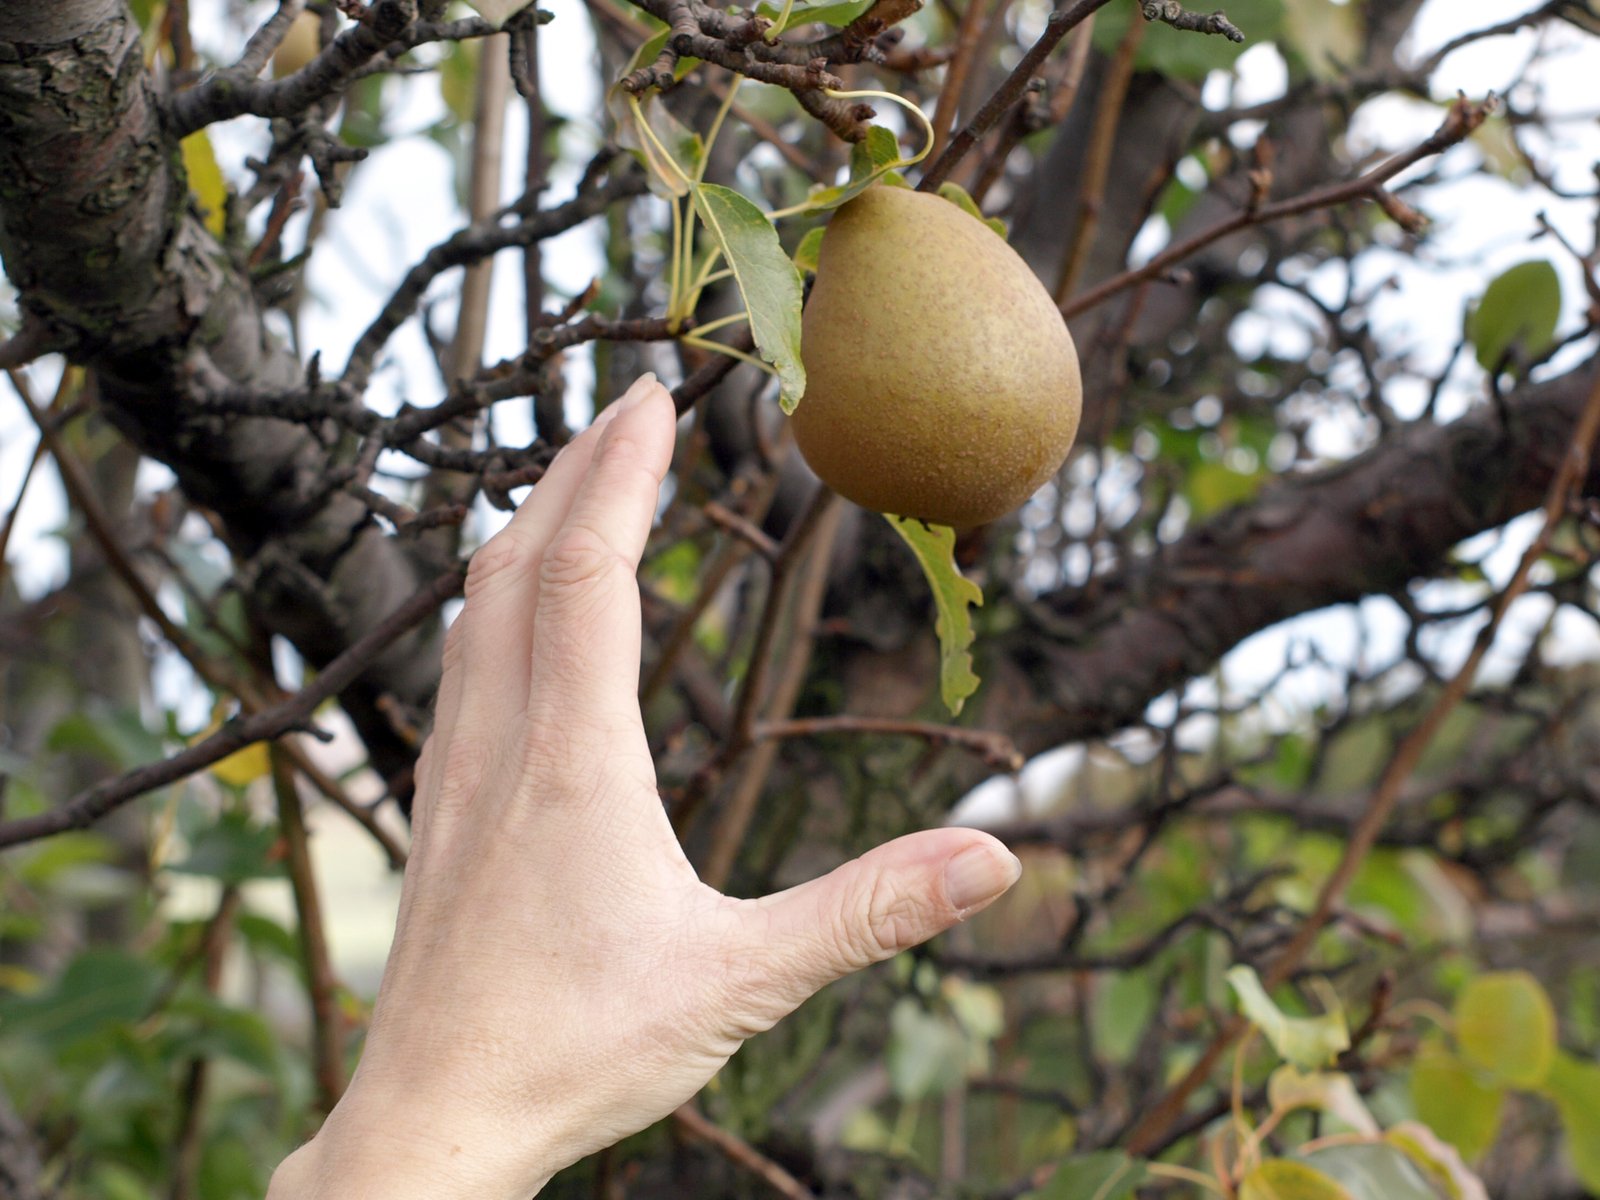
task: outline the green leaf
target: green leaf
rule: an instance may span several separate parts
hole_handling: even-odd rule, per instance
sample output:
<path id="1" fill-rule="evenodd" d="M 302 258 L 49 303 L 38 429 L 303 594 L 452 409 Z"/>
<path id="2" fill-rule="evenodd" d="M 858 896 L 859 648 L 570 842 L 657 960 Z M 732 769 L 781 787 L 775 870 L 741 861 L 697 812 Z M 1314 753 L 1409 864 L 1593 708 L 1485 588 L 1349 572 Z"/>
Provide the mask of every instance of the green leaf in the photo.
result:
<path id="1" fill-rule="evenodd" d="M 869 126 L 867 135 L 862 141 L 854 144 L 851 153 L 851 175 L 848 183 L 819 189 L 807 198 L 805 211 L 813 213 L 837 208 L 879 181 L 891 182 L 887 178 L 903 162 L 898 141 L 894 133 L 885 127 Z"/>
<path id="2" fill-rule="evenodd" d="M 1385 1141 L 1400 1150 L 1442 1191 L 1448 1200 L 1489 1200 L 1487 1191 L 1480 1179 L 1468 1169 L 1454 1147 L 1440 1140 L 1429 1128 L 1412 1120 L 1397 1125 L 1384 1134 Z"/>
<path id="3" fill-rule="evenodd" d="M 792 9 L 785 29 L 792 30 L 805 24 L 820 23 L 835 27 L 846 27 L 867 11 L 875 0 L 843 0 L 843 2 L 812 5 L 797 5 Z M 782 9 L 779 5 L 763 3 L 757 7 L 757 14 L 768 19 L 776 19 Z"/>
<path id="4" fill-rule="evenodd" d="M 1242 964 L 1232 967 L 1225 978 L 1238 996 L 1241 1011 L 1264 1035 L 1281 1057 L 1304 1070 L 1314 1069 L 1332 1061 L 1351 1044 L 1343 1011 L 1333 1004 L 1330 1011 L 1319 1017 L 1292 1017 L 1282 1012 L 1266 992 L 1254 970 Z"/>
<path id="5" fill-rule="evenodd" d="M 1600 1192 L 1600 1062 L 1584 1062 L 1558 1051 L 1552 1060 L 1542 1089 L 1554 1102 L 1564 1127 L 1566 1152 L 1580 1181 L 1591 1191 Z"/>
<path id="6" fill-rule="evenodd" d="M 814 274 L 818 266 L 823 238 L 826 232 L 826 226 L 819 226 L 808 231 L 797 246 L 793 259 L 798 270 Z"/>
<path id="7" fill-rule="evenodd" d="M 1440 1200 L 1439 1195 L 1407 1155 L 1397 1147 L 1382 1143 L 1335 1146 L 1308 1156 L 1306 1161 L 1356 1200 Z"/>
<path id="8" fill-rule="evenodd" d="M 998 218 L 985 217 L 976 202 L 962 186 L 949 180 L 940 185 L 938 193 L 941 197 L 953 203 L 975 218 L 983 222 L 1003 238 L 1009 237 L 1009 231 L 1005 223 Z"/>
<path id="9" fill-rule="evenodd" d="M 806 382 L 801 356 L 801 315 L 803 292 L 800 276 L 783 249 L 771 220 L 751 201 L 735 190 L 716 184 L 698 184 L 694 190 L 695 204 L 706 226 L 715 237 L 734 275 L 748 312 L 751 331 L 760 356 L 775 367 L 780 383 L 780 403 L 785 413 L 792 413 L 804 394 Z"/>
<path id="10" fill-rule="evenodd" d="M 1307 1164 L 1285 1159 L 1270 1159 L 1263 1162 L 1243 1180 L 1238 1194 L 1239 1200 L 1359 1200 L 1336 1180 Z"/>
<path id="11" fill-rule="evenodd" d="M 1146 1180 L 1146 1171 L 1143 1163 L 1118 1150 L 1109 1150 L 1068 1158 L 1057 1166 L 1055 1173 L 1044 1187 L 1025 1194 L 1020 1200 L 1130 1200 L 1136 1188 Z"/>
<path id="12" fill-rule="evenodd" d="M 1140 1038 L 1159 1005 L 1160 982 L 1154 969 L 1115 971 L 1100 980 L 1091 1012 L 1090 1025 L 1096 1052 L 1113 1063 L 1122 1064 L 1128 1062 L 1136 1052 Z"/>
<path id="13" fill-rule="evenodd" d="M 111 950 L 88 950 L 73 959 L 54 986 L 44 992 L 0 1001 L 0 1038 L 24 1036 L 57 1050 L 100 1033 L 107 1025 L 136 1021 L 145 1016 L 163 984 L 162 972 L 152 963 L 135 956 Z"/>
<path id="14" fill-rule="evenodd" d="M 1485 370 L 1496 371 L 1508 360 L 1525 363 L 1539 356 L 1552 344 L 1562 305 L 1560 281 L 1554 266 L 1548 260 L 1533 260 L 1510 268 L 1490 283 L 1478 303 L 1467 312 L 1464 330 L 1476 349 L 1477 360 Z"/>
<path id="15" fill-rule="evenodd" d="M 886 1051 L 886 1067 L 894 1094 L 903 1101 L 916 1101 L 932 1095 L 943 1095 L 965 1078 L 968 1052 L 967 1039 L 960 1028 L 949 1018 L 928 1011 L 913 997 L 902 997 L 890 1013 L 890 1036 Z"/>
<path id="16" fill-rule="evenodd" d="M 241 884 L 251 879 L 277 877 L 283 874 L 282 864 L 272 860 L 271 855 L 279 837 L 276 827 L 270 824 L 258 825 L 244 812 L 235 810 L 224 813 L 218 821 L 192 838 L 188 856 L 179 862 L 169 865 L 166 869 L 179 873 L 212 877 L 229 884 Z"/>
<path id="17" fill-rule="evenodd" d="M 447 108 L 459 123 L 467 123 L 473 119 L 476 105 L 476 81 L 480 59 L 481 40 L 474 39 L 460 42 L 445 42 L 443 55 L 436 69 L 441 96 Z"/>
<path id="18" fill-rule="evenodd" d="M 884 126 L 869 126 L 865 139 L 851 145 L 851 182 L 870 182 L 902 160 L 897 136 Z"/>
<path id="19" fill-rule="evenodd" d="M 1476 1161 L 1494 1142 L 1498 1133 L 1504 1096 L 1503 1088 L 1485 1083 L 1473 1069 L 1463 1062 L 1438 1038 L 1431 1038 L 1422 1044 L 1413 1063 L 1410 1084 L 1413 1106 L 1420 1121 L 1457 1150 L 1467 1161 Z"/>
<path id="20" fill-rule="evenodd" d="M 165 1007 L 164 1014 L 172 1023 L 171 1033 L 184 1058 L 229 1058 L 267 1076 L 276 1076 L 281 1066 L 279 1040 L 265 1020 L 255 1013 L 230 1007 L 209 996 L 184 996 Z"/>
<path id="21" fill-rule="evenodd" d="M 966 699 L 976 691 L 980 681 L 973 670 L 970 649 L 974 639 L 968 607 L 983 604 L 982 589 L 962 575 L 954 561 L 954 529 L 886 514 L 888 521 L 912 549 L 933 592 L 936 609 L 936 628 L 941 654 L 940 679 L 941 697 L 952 715 L 959 715 Z"/>
<path id="22" fill-rule="evenodd" d="M 1364 51 L 1365 30 L 1361 6 L 1354 4 L 1335 5 L 1325 0 L 1284 0 L 1286 12 L 1283 24 L 1284 38 L 1313 76 L 1322 80 L 1338 79 L 1352 67 L 1360 65 Z"/>
<path id="23" fill-rule="evenodd" d="M 1193 466 L 1185 477 L 1184 492 L 1196 518 L 1207 516 L 1222 509 L 1247 501 L 1256 495 L 1271 475 L 1265 468 L 1249 472 L 1239 472 L 1217 461 L 1202 461 Z"/>
<path id="24" fill-rule="evenodd" d="M 267 1181 L 257 1160 L 259 1152 L 248 1142 L 237 1137 L 223 1138 L 211 1137 L 205 1141 L 198 1178 L 198 1193 L 210 1200 L 251 1200 L 262 1195 Z"/>
<path id="25" fill-rule="evenodd" d="M 1552 1004 L 1542 985 L 1528 972 L 1519 970 L 1480 975 L 1471 981 L 1455 1001 L 1455 1036 L 1465 1059 L 1513 1087 L 1532 1088 L 1543 1082 L 1556 1052 L 1556 1019 Z"/>

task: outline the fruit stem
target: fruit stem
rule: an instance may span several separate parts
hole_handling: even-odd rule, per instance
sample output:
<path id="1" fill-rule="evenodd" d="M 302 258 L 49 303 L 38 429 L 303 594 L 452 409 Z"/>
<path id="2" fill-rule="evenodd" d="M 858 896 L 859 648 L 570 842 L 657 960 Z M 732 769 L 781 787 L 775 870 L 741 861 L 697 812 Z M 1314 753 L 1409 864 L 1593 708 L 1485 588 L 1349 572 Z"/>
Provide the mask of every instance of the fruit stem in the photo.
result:
<path id="1" fill-rule="evenodd" d="M 667 308 L 668 319 L 675 322 L 685 315 L 681 310 L 680 303 L 682 296 L 681 248 L 682 244 L 683 225 L 679 202 L 675 197 L 670 203 L 672 218 L 672 234 L 669 275 L 669 294 Z"/>
<path id="2" fill-rule="evenodd" d="M 916 104 L 894 93 L 878 90 L 837 91 L 830 89 L 823 89 L 825 95 L 837 99 L 885 99 L 909 111 L 922 125 L 926 136 L 922 149 L 911 158 L 899 160 L 884 170 L 896 170 L 917 164 L 927 157 L 934 145 L 935 133 L 931 120 Z"/>
<path id="3" fill-rule="evenodd" d="M 747 364 L 758 368 L 770 375 L 777 375 L 776 369 L 769 364 L 741 350 L 707 339 L 687 334 L 679 339 L 685 344 L 709 351 L 723 354 L 737 359 Z"/>
<path id="4" fill-rule="evenodd" d="M 741 312 L 713 320 L 704 324 L 697 325 L 685 333 L 684 338 L 698 338 L 716 330 L 738 322 L 748 320 L 748 312 Z"/>
<path id="5" fill-rule="evenodd" d="M 696 175 L 695 183 L 702 182 L 715 144 L 725 120 L 731 109 L 744 77 L 735 72 L 704 140 L 704 149 Z M 792 0 L 787 1 L 792 5 Z"/>
<path id="6" fill-rule="evenodd" d="M 785 0 L 773 26 L 765 35 L 765 39 L 769 44 L 775 42 L 786 27 L 794 6 L 794 0 Z"/>
<path id="7" fill-rule="evenodd" d="M 678 190 L 673 180 L 661 167 L 663 162 L 685 189 L 692 188 L 694 184 L 659 138 L 644 116 L 638 97 L 630 94 L 628 102 L 631 112 L 642 135 L 655 152 L 647 154 L 655 171 L 669 187 Z"/>

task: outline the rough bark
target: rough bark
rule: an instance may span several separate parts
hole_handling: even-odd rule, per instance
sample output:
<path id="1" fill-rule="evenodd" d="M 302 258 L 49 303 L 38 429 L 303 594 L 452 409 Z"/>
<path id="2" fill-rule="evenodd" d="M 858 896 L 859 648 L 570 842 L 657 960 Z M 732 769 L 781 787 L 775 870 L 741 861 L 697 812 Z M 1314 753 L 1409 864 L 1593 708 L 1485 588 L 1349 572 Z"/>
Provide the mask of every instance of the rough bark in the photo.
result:
<path id="1" fill-rule="evenodd" d="M 1007 656 L 1026 666 L 1052 711 L 1029 728 L 1016 730 L 1018 744 L 1031 751 L 1112 731 L 1136 719 L 1151 700 L 1210 669 L 1223 654 L 1257 631 L 1323 607 L 1401 591 L 1412 581 L 1438 574 L 1452 548 L 1465 539 L 1539 507 L 1566 453 L 1585 400 L 1600 379 L 1600 362 L 1594 360 L 1560 378 L 1520 388 L 1500 406 L 1487 404 L 1447 425 L 1420 423 L 1402 429 L 1363 455 L 1327 470 L 1277 480 L 1252 502 L 1224 512 L 1157 554 L 1096 577 L 1091 590 L 1064 588 L 1042 598 L 1049 630 L 1029 626 L 1007 639 Z M 1586 493 L 1600 487 L 1600 471 L 1592 470 Z"/>
<path id="2" fill-rule="evenodd" d="M 423 574 L 403 544 L 384 536 L 357 499 L 323 486 L 334 461 L 304 427 L 284 422 L 201 415 L 192 401 L 196 378 L 223 378 L 238 386 L 278 392 L 304 382 L 301 365 L 267 332 L 247 275 L 210 233 L 190 203 L 178 143 L 163 123 L 160 97 L 144 66 L 137 24 L 121 0 L 81 0 L 44 7 L 12 0 L 0 5 L 0 251 L 28 319 L 47 327 L 73 360 L 96 368 L 108 417 L 143 451 L 173 467 L 187 495 L 220 514 L 259 618 L 317 666 L 330 660 L 420 585 Z M 383 772 L 400 769 L 411 753 L 376 709 L 385 692 L 408 704 L 424 704 L 437 680 L 439 638 L 436 624 L 408 637 L 385 654 L 343 698 Z"/>

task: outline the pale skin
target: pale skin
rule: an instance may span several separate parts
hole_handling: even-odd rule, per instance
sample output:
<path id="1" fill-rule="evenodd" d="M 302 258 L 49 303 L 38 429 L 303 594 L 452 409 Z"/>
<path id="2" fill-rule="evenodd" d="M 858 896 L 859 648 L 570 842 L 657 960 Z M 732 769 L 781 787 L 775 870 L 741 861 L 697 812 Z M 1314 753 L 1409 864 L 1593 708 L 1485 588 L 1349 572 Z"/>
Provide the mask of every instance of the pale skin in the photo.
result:
<path id="1" fill-rule="evenodd" d="M 275 1172 L 268 1200 L 527 1199 L 563 1167 L 657 1121 L 700 1091 L 747 1037 L 767 1029 L 828 983 L 934 936 L 990 902 L 1015 881 L 1021 866 L 998 841 L 978 831 L 948 828 L 901 837 L 819 879 L 762 899 L 732 899 L 699 882 L 664 815 L 636 695 L 642 639 L 637 572 L 672 451 L 676 420 L 669 393 L 647 375 L 562 452 L 507 526 L 472 557 L 464 608 L 448 635 L 434 729 L 418 764 L 413 833 L 397 928 L 359 1070 L 320 1133 Z"/>

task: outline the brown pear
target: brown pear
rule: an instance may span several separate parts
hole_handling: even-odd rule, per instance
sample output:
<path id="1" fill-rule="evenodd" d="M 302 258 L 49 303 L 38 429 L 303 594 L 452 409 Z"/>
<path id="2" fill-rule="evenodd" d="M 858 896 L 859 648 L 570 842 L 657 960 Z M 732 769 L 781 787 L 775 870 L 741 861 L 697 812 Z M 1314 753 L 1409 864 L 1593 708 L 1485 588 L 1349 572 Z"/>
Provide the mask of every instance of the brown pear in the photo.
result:
<path id="1" fill-rule="evenodd" d="M 831 488 L 865 508 L 960 528 L 989 522 L 1017 508 L 1059 469 L 1075 437 L 1081 409 L 1081 379 L 1073 340 L 1054 302 L 1023 259 L 989 226 L 941 196 L 876 185 L 838 209 L 823 239 L 814 288 L 804 311 L 802 345 L 808 387 L 792 419 L 797 443 L 807 463 Z"/>

